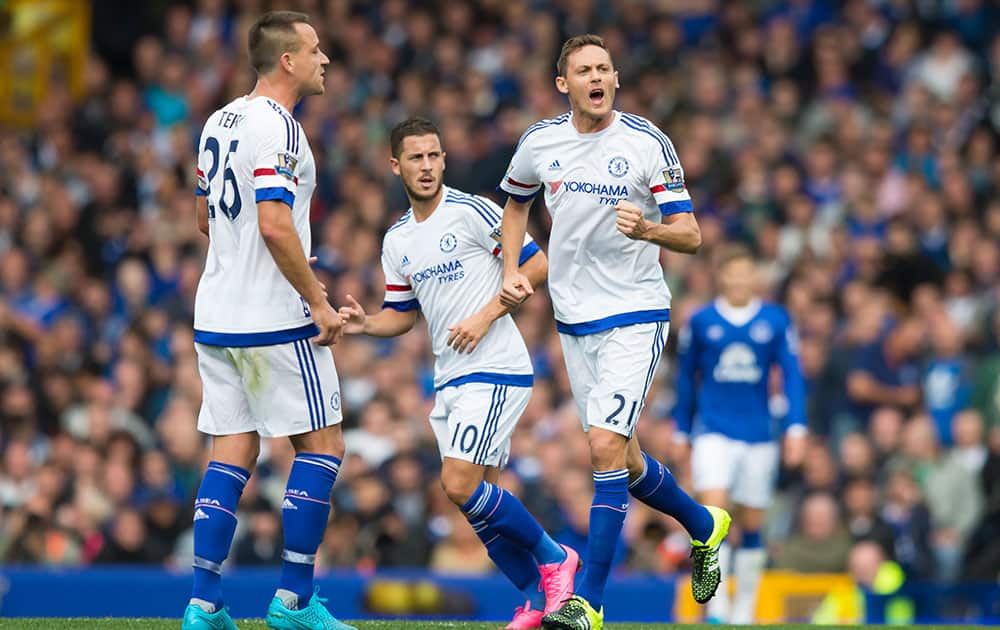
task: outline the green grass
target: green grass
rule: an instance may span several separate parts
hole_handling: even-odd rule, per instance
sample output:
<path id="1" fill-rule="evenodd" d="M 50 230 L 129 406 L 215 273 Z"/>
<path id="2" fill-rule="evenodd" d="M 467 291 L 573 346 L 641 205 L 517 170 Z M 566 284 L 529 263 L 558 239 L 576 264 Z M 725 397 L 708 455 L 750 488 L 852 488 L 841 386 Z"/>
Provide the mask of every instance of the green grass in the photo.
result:
<path id="1" fill-rule="evenodd" d="M 41 618 L 0 619 L 0 630 L 179 630 L 179 619 L 115 619 L 79 618 L 63 619 Z M 494 630 L 501 627 L 503 623 L 393 621 L 368 621 L 355 623 L 360 630 Z M 726 628 L 738 628 L 742 630 L 816 630 L 817 626 L 789 624 L 765 626 L 730 626 L 695 624 L 683 624 L 610 623 L 605 627 L 609 630 L 722 630 Z M 236 620 L 241 630 L 267 630 L 263 620 Z M 919 626 L 919 630 L 971 630 L 985 626 L 961 626 L 927 625 Z M 837 629 L 846 628 L 884 630 L 891 626 L 836 626 Z"/>

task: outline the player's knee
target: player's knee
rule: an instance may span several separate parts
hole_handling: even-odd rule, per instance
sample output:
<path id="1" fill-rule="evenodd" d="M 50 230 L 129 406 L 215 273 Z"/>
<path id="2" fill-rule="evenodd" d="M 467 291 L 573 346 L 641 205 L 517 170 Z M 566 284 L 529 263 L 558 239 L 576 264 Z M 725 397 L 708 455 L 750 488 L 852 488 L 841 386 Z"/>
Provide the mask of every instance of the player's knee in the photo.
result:
<path id="1" fill-rule="evenodd" d="M 629 471 L 630 479 L 633 479 L 639 476 L 645 470 L 646 464 L 642 451 L 638 448 L 631 448 L 631 441 L 626 453 L 626 466 Z"/>
<path id="2" fill-rule="evenodd" d="M 441 478 L 442 487 L 448 497 L 456 506 L 461 507 L 467 503 L 474 493 L 478 485 L 478 480 L 473 479 L 462 475 L 454 474 L 447 474 L 443 470 Z"/>
<path id="3" fill-rule="evenodd" d="M 342 432 L 339 425 L 335 425 L 320 430 L 290 437 L 297 453 L 314 453 L 333 456 L 343 460 L 345 452 L 345 445 Z"/>
<path id="4" fill-rule="evenodd" d="M 626 460 L 627 442 L 623 435 L 604 430 L 592 429 L 588 434 L 590 446 L 592 464 L 595 470 L 605 470 L 620 469 L 626 467 Z"/>

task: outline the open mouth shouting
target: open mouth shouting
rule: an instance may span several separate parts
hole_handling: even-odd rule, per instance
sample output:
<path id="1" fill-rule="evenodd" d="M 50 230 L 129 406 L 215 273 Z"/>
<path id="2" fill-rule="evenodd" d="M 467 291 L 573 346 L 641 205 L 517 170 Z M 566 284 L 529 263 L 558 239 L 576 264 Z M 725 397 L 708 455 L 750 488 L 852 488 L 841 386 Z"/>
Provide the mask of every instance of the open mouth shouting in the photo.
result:
<path id="1" fill-rule="evenodd" d="M 592 88 L 589 93 L 589 99 L 591 103 L 595 107 L 599 107 L 604 103 L 605 93 L 604 88 Z"/>

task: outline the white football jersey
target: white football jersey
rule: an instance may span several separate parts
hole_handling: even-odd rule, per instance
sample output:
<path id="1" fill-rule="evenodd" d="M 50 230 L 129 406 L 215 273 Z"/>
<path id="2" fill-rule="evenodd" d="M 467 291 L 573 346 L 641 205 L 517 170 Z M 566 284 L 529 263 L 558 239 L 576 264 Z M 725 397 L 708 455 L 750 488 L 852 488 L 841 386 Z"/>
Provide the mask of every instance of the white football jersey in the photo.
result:
<path id="1" fill-rule="evenodd" d="M 570 113 L 534 124 L 524 132 L 500 188 L 523 202 L 541 190 L 553 221 L 549 243 L 549 286 L 559 333 L 585 335 L 625 325 L 669 320 L 670 295 L 659 260 L 660 248 L 651 242 L 631 240 L 617 230 L 615 204 L 625 199 L 642 208 L 646 219 L 659 223 L 663 215 L 693 210 L 677 154 L 669 138 L 643 117 L 615 111 L 610 126 L 596 133 L 580 134 L 573 126 Z"/>
<path id="2" fill-rule="evenodd" d="M 427 320 L 436 362 L 434 383 L 437 388 L 474 382 L 530 386 L 533 372 L 529 354 L 511 315 L 506 315 L 497 320 L 473 352 L 461 354 L 447 345 L 450 327 L 482 309 L 499 292 L 502 282 L 500 231 L 502 210 L 490 200 L 445 187 L 441 203 L 428 218 L 418 223 L 410 209 L 388 230 L 383 241 L 382 264 L 386 281 L 385 307 L 402 311 L 420 309 Z M 540 250 L 538 245 L 526 234 L 520 258 L 522 263 Z"/>
<path id="3" fill-rule="evenodd" d="M 195 341 L 208 345 L 236 347 L 280 344 L 309 337 L 318 333 L 305 302 L 277 267 L 259 231 L 257 202 L 276 199 L 288 205 L 304 251 L 309 252 L 311 247 L 309 215 L 310 199 L 316 184 L 315 163 L 303 129 L 283 106 L 266 97 L 240 97 L 211 115 L 204 127 L 199 144 L 197 194 L 207 197 L 209 212 L 209 246 L 206 265 L 197 290 L 195 305 Z"/>

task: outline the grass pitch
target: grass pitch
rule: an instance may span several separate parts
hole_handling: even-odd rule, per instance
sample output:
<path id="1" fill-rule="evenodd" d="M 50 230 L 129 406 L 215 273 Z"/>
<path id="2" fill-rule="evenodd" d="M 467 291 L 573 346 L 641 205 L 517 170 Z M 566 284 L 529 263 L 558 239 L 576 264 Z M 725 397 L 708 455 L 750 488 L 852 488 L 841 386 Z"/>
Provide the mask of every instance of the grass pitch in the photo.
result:
<path id="1" fill-rule="evenodd" d="M 143 619 L 107 618 L 0 618 L 0 630 L 178 630 L 180 619 L 147 618 Z M 505 624 L 500 622 L 434 622 L 399 620 L 365 621 L 353 623 L 361 630 L 496 630 Z M 609 623 L 605 626 L 609 630 L 722 630 L 728 628 L 738 628 L 742 630 L 815 630 L 817 626 L 789 624 L 762 626 L 732 626 L 692 624 Z M 268 630 L 262 619 L 244 620 L 237 619 L 240 630 Z M 927 625 L 919 626 L 920 630 L 970 630 L 987 627 L 966 625 L 962 626 Z M 885 630 L 892 626 L 835 626 L 838 630 L 848 628 L 859 630 Z"/>

